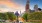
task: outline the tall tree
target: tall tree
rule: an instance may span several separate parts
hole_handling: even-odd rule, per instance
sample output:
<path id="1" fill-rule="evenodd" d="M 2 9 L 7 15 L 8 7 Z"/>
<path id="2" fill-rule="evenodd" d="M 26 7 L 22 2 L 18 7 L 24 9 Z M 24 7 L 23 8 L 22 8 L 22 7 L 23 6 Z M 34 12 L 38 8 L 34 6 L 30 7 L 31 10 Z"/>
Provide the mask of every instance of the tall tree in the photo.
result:
<path id="1" fill-rule="evenodd" d="M 8 13 L 0 13 L 0 19 L 4 20 L 8 20 L 9 18 L 7 14 Z"/>
<path id="2" fill-rule="evenodd" d="M 8 15 L 10 20 L 12 20 L 12 21 L 16 19 L 16 17 L 14 13 L 15 12 L 7 12 L 7 16 Z"/>
<path id="3" fill-rule="evenodd" d="M 8 17 L 7 13 L 4 13 L 4 20 L 9 20 L 9 15 Z"/>
<path id="4" fill-rule="evenodd" d="M 42 20 L 42 12 L 35 12 L 29 15 L 31 16 L 27 17 L 30 18 L 32 20 Z"/>
<path id="5" fill-rule="evenodd" d="M 26 20 L 27 23 L 28 17 L 28 13 L 24 13 L 23 17 L 25 21 Z"/>

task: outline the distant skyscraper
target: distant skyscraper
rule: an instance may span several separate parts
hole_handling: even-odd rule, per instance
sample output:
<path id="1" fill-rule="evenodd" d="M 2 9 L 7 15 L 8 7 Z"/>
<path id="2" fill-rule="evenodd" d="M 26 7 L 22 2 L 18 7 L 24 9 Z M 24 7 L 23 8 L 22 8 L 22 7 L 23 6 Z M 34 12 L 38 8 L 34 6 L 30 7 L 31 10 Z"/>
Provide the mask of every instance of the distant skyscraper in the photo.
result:
<path id="1" fill-rule="evenodd" d="M 20 13 L 21 15 L 21 11 L 20 9 Z"/>
<path id="2" fill-rule="evenodd" d="M 38 4 L 34 5 L 34 11 L 37 12 L 38 12 L 38 5 L 36 5 Z"/>
<path id="3" fill-rule="evenodd" d="M 20 17 L 21 15 L 21 9 L 20 11 Z"/>
<path id="4" fill-rule="evenodd" d="M 27 0 L 26 5 L 25 12 L 29 12 L 29 6 L 30 0 Z"/>
<path id="5" fill-rule="evenodd" d="M 42 8 L 41 11 L 42 13 Z"/>

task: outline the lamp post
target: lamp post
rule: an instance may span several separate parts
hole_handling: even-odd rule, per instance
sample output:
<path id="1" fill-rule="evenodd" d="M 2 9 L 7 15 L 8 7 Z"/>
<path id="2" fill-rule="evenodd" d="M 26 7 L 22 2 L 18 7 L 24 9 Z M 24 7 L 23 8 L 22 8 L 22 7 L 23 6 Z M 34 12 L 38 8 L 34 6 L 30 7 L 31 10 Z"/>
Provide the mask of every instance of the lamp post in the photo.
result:
<path id="1" fill-rule="evenodd" d="M 17 10 L 15 14 L 17 17 L 17 21 L 16 22 L 18 23 L 19 22 L 18 18 L 19 14 Z"/>

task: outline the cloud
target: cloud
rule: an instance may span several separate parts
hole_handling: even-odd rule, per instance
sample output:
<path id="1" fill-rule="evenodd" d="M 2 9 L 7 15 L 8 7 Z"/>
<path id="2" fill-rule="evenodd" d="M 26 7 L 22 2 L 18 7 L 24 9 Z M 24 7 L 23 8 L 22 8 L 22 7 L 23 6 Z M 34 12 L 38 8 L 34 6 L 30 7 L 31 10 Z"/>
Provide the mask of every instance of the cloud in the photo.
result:
<path id="1" fill-rule="evenodd" d="M 24 6 L 21 5 L 16 3 L 17 2 L 13 2 L 10 0 L 0 0 L 0 6 L 4 6 L 0 8 L 0 10 L 5 11 L 3 12 L 8 11 L 12 11 L 10 12 L 18 11 L 22 10 L 23 13 L 24 9 Z"/>
<path id="2" fill-rule="evenodd" d="M 20 4 L 19 6 L 18 4 L 14 2 L 14 3 L 8 0 L 2 0 L 1 2 L 0 0 L 0 4 L 3 4 L 10 8 L 19 8 Z"/>

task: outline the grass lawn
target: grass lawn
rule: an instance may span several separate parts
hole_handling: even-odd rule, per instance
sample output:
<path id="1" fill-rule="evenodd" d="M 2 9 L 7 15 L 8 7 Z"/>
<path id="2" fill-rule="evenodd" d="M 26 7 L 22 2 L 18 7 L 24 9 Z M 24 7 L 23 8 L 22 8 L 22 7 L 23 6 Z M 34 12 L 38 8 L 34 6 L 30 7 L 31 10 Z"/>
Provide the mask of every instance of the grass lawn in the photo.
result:
<path id="1" fill-rule="evenodd" d="M 30 22 L 23 22 L 26 23 L 32 23 Z"/>
<path id="2" fill-rule="evenodd" d="M 1 22 L 0 21 L 0 23 L 1 23 Z"/>
<path id="3" fill-rule="evenodd" d="M 1 23 L 6 23 L 4 22 L 0 22 Z"/>
<path id="4" fill-rule="evenodd" d="M 42 22 L 23 22 L 26 23 L 42 23 Z"/>
<path id="5" fill-rule="evenodd" d="M 1 23 L 13 23 L 11 22 L 0 22 Z"/>
<path id="6" fill-rule="evenodd" d="M 42 22 L 22 22 L 25 23 L 42 23 Z M 0 23 L 4 23 L 6 22 L 0 22 Z M 6 23 L 11 23 L 12 22 L 8 22 Z"/>

